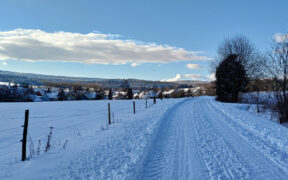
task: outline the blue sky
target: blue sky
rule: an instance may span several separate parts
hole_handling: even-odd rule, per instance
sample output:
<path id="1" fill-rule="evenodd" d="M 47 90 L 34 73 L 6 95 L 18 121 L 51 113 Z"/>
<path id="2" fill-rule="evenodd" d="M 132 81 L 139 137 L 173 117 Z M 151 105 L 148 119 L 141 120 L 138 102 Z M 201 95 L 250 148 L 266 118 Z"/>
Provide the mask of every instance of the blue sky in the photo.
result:
<path id="1" fill-rule="evenodd" d="M 287 11 L 288 1 L 284 0 L 256 0 L 252 1 L 246 0 L 203 0 L 199 1 L 189 0 L 179 0 L 175 1 L 153 0 L 138 1 L 134 0 L 104 0 L 100 1 L 94 0 L 21 0 L 0 1 L 0 41 L 0 64 L 0 69 L 12 71 L 59 75 L 107 78 L 134 78 L 152 80 L 173 79 L 178 74 L 179 79 L 198 79 L 207 80 L 210 74 L 208 70 L 209 62 L 216 56 L 218 44 L 226 37 L 242 34 L 248 37 L 256 46 L 259 50 L 264 51 L 268 48 L 275 34 L 288 31 L 288 15 Z M 103 40 L 107 47 L 100 55 L 107 58 L 99 59 L 99 54 L 93 54 L 102 50 L 99 44 L 95 45 L 95 38 L 87 38 L 87 34 L 93 32 L 98 42 Z M 73 44 L 73 54 L 65 54 L 59 46 L 65 46 L 66 41 Z M 58 43 L 58 36 L 53 36 L 60 30 L 65 38 Z M 82 47 L 78 48 L 76 33 L 82 34 L 80 41 Z M 187 64 L 198 64 L 201 68 L 187 68 Z M 90 49 L 89 56 L 83 55 L 83 47 Z M 37 44 L 26 40 L 31 37 L 37 40 Z M 46 43 L 49 43 L 49 50 L 45 51 Z M 40 42 L 45 45 L 41 48 L 37 48 Z M 19 49 L 19 44 L 29 46 Z M 18 29 L 16 38 L 14 32 Z M 99 35 L 105 35 L 105 38 L 99 37 Z M 50 42 L 46 41 L 51 36 Z M 116 48 L 113 43 L 117 44 Z M 9 48 L 9 52 L 5 50 Z"/>

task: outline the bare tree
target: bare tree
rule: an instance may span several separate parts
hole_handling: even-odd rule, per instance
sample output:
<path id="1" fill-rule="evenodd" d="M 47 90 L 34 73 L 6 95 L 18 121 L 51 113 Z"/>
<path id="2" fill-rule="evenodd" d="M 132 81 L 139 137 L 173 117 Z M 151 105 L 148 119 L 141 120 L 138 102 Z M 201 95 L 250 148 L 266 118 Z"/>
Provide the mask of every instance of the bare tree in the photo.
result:
<path id="1" fill-rule="evenodd" d="M 212 72 L 216 72 L 216 68 L 219 64 L 219 63 L 225 59 L 230 55 L 234 54 L 238 57 L 237 59 L 244 67 L 247 73 L 247 76 L 250 77 L 254 76 L 255 72 L 256 71 L 259 64 L 258 59 L 259 61 L 259 54 L 256 49 L 254 45 L 250 42 L 248 38 L 242 35 L 236 35 L 236 36 L 224 39 L 220 44 L 218 48 L 218 56 L 215 61 L 214 60 L 211 64 L 211 70 Z"/>
<path id="2" fill-rule="evenodd" d="M 278 111 L 280 124 L 281 123 L 288 121 L 288 94 L 287 96 L 288 80 L 288 34 L 280 36 L 275 40 L 274 41 L 270 51 L 267 54 L 267 61 L 266 66 L 270 75 L 271 75 L 274 80 L 274 90 L 276 93 L 276 97 L 277 101 L 276 110 Z"/>
<path id="3" fill-rule="evenodd" d="M 264 64 L 265 64 L 266 60 L 265 56 L 259 53 L 256 56 L 258 57 L 254 60 L 252 68 L 250 65 L 249 83 L 248 86 L 249 90 L 248 91 L 256 92 L 256 96 L 253 95 L 255 100 L 254 103 L 256 103 L 257 111 L 259 114 L 260 112 L 260 108 L 263 104 L 265 102 L 262 102 L 261 97 L 260 91 L 264 89 L 263 81 L 267 76 Z"/>

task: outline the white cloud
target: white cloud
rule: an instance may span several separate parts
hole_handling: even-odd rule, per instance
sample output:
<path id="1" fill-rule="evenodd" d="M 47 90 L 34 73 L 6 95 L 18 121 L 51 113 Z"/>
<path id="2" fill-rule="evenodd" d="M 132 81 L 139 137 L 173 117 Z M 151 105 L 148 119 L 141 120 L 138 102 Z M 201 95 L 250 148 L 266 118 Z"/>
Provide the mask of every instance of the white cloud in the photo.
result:
<path id="1" fill-rule="evenodd" d="M 213 73 L 208 76 L 208 77 L 210 81 L 215 81 L 216 80 L 215 73 Z"/>
<path id="2" fill-rule="evenodd" d="M 203 60 L 207 60 L 211 59 L 200 54 L 203 52 L 189 51 L 182 48 L 178 48 L 166 45 L 159 45 L 152 43 L 146 43 L 130 40 L 121 40 L 119 35 L 104 34 L 95 32 L 84 34 L 59 31 L 60 32 L 46 32 L 41 30 L 29 29 L 16 29 L 9 31 L 4 31 L 0 32 L 0 60 L 14 59 L 15 60 L 38 61 L 58 61 L 71 62 L 90 63 L 113 64 L 138 63 L 164 63 L 178 61 Z"/>
<path id="3" fill-rule="evenodd" d="M 0 63 L 4 66 L 8 66 L 8 64 L 9 63 L 5 62 Z"/>
<path id="4" fill-rule="evenodd" d="M 277 42 L 282 42 L 286 40 L 288 40 L 288 34 L 276 33 L 274 36 L 274 40 Z"/>
<path id="5" fill-rule="evenodd" d="M 168 79 L 164 79 L 161 81 L 173 82 L 174 81 L 178 81 L 182 79 L 182 75 L 180 74 L 175 74 L 177 75 L 173 78 Z"/>
<path id="6" fill-rule="evenodd" d="M 131 67 L 135 67 L 141 65 L 140 63 L 131 63 Z"/>
<path id="7" fill-rule="evenodd" d="M 207 81 L 210 79 L 208 77 L 200 74 L 184 74 L 185 77 L 190 79 L 193 80 L 200 80 Z"/>
<path id="8" fill-rule="evenodd" d="M 185 66 L 189 69 L 203 69 L 203 67 L 199 66 L 201 65 L 195 64 L 188 64 Z"/>
<path id="9" fill-rule="evenodd" d="M 168 79 L 164 79 L 161 81 L 174 82 L 172 81 L 188 80 L 193 80 L 208 81 L 214 81 L 215 79 L 215 74 L 211 74 L 206 76 L 201 74 L 179 74 L 178 72 L 174 78 Z"/>

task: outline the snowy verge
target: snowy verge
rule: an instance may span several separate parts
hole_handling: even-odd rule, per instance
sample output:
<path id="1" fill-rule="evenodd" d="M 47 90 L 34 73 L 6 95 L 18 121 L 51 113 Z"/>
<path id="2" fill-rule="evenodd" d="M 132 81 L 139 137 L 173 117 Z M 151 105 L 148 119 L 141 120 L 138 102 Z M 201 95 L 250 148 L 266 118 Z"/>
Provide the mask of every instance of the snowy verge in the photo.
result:
<path id="1" fill-rule="evenodd" d="M 287 166 L 288 159 L 287 152 L 288 148 L 288 138 L 287 140 L 288 133 L 287 128 L 275 122 L 251 112 L 239 108 L 239 106 L 245 106 L 245 105 L 225 103 L 213 102 L 211 101 L 210 105 L 211 109 L 214 109 L 221 112 L 223 116 L 223 120 L 235 131 L 244 139 L 256 149 L 261 152 L 268 158 L 274 162 L 284 172 L 288 173 L 288 164 Z"/>
<path id="2" fill-rule="evenodd" d="M 106 110 L 106 106 L 99 111 L 104 111 L 100 117 L 90 115 L 86 117 L 85 112 L 73 111 L 69 110 L 69 122 L 62 123 L 63 119 L 55 126 L 59 129 L 54 133 L 63 139 L 59 140 L 69 139 L 67 149 L 55 148 L 49 152 L 34 156 L 30 161 L 22 162 L 17 161 L 9 166 L 6 165 L 6 169 L 1 168 L 0 175 L 0 179 L 124 179 L 134 174 L 136 170 L 143 158 L 156 130 L 160 123 L 165 112 L 170 108 L 184 99 L 166 99 L 168 100 L 158 101 L 156 105 L 149 104 L 149 109 L 138 108 L 135 115 L 130 112 L 131 101 L 126 101 L 118 102 L 113 106 L 115 110 L 116 118 L 122 120 L 115 120 L 115 123 L 106 127 L 102 120 L 97 122 L 97 120 L 102 119 L 107 117 Z M 47 127 L 52 123 L 47 114 L 42 119 Z M 129 108 L 129 112 L 119 112 L 123 107 Z M 91 107 L 88 103 L 85 109 L 95 109 L 94 105 Z M 6 132 L 13 128 L 2 128 L 2 132 Z M 145 102 L 137 101 L 136 104 L 143 106 Z M 61 109 L 63 104 L 54 102 L 54 106 L 61 105 Z M 3 149 L 8 153 L 10 147 Z M 2 153 L 0 159 L 6 159 Z M 5 138 L 8 143 L 11 138 Z M 86 102 L 80 102 L 80 104 L 87 104 Z M 41 133 L 35 130 L 35 134 Z M 32 134 L 32 138 L 38 138 Z M 71 106 L 66 101 L 66 105 Z M 83 124 L 78 122 L 83 120 Z M 67 113 L 62 114 L 67 115 Z"/>

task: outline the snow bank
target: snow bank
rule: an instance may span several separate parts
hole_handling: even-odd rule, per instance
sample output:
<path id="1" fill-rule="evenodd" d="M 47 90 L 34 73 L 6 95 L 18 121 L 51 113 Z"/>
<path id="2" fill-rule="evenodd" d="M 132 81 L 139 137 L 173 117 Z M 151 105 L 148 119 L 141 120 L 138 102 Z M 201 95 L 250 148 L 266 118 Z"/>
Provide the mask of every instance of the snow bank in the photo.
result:
<path id="1" fill-rule="evenodd" d="M 286 127 L 279 124 L 280 123 L 275 122 L 251 112 L 245 111 L 243 107 L 247 105 L 241 104 L 221 103 L 216 101 L 210 104 L 214 109 L 218 110 L 223 113 L 223 118 L 230 127 L 240 134 L 242 137 L 256 149 L 262 153 L 276 164 L 285 172 L 288 173 L 288 153 L 287 155 L 288 147 L 288 131 Z M 239 108 L 241 105 L 243 108 Z"/>

